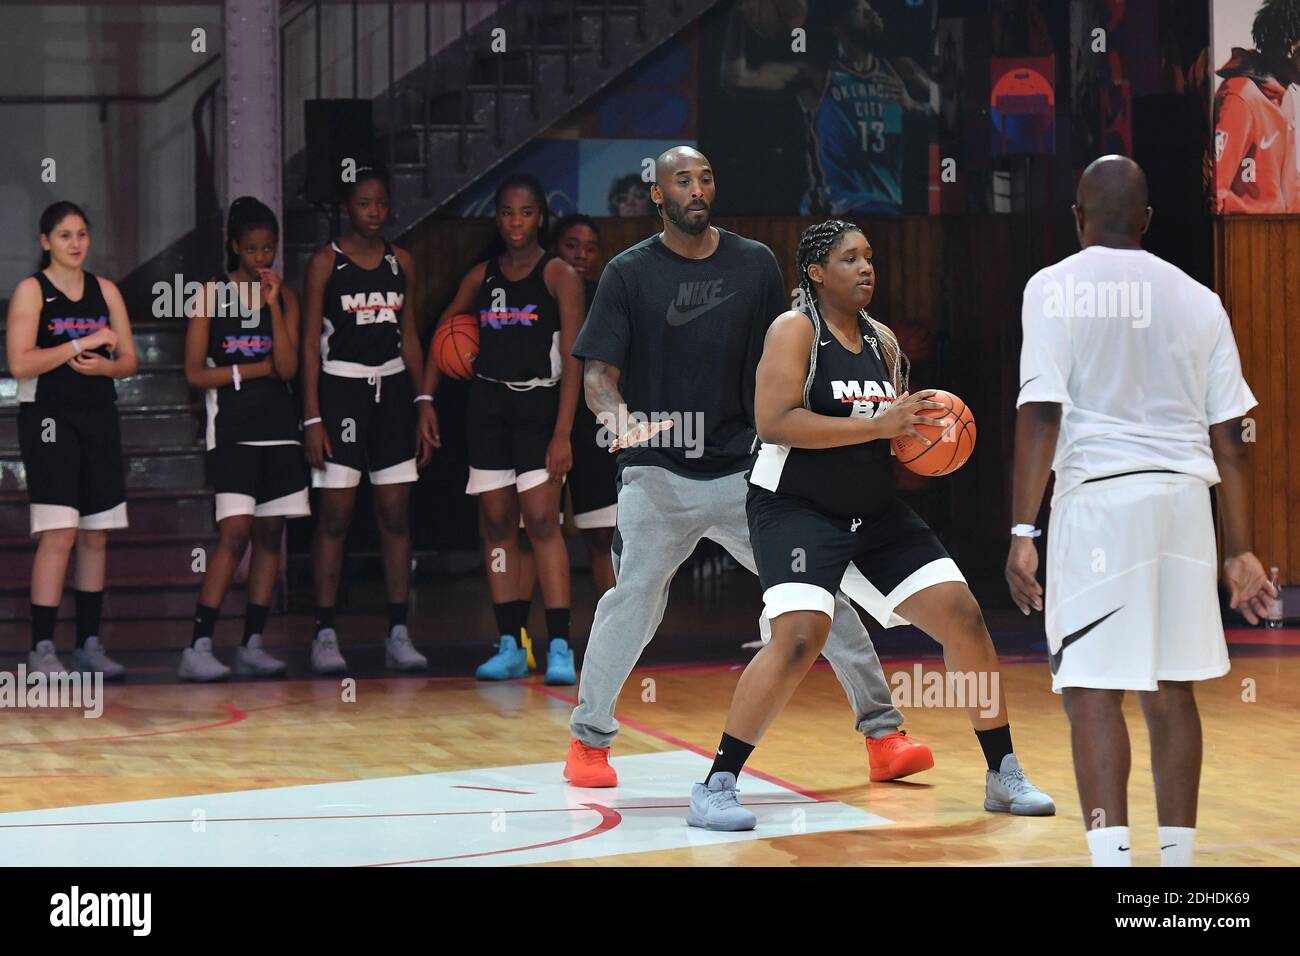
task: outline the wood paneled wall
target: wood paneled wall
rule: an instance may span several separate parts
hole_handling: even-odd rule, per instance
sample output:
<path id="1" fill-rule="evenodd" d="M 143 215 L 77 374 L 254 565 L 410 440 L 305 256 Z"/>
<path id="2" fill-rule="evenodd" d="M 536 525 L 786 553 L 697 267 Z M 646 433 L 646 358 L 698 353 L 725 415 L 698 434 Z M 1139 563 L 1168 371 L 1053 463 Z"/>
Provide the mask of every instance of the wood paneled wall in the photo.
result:
<path id="1" fill-rule="evenodd" d="M 1231 319 L 1246 378 L 1259 403 L 1250 415 L 1254 420 L 1256 441 L 1252 451 L 1253 526 L 1255 550 L 1265 565 L 1276 564 L 1285 583 L 1295 584 L 1300 577 L 1300 443 L 1290 443 L 1292 423 L 1300 429 L 1300 392 L 1291 394 L 1292 374 L 1300 374 L 1300 360 L 1290 356 L 1300 350 L 1300 217 L 1237 217 L 1215 221 L 1215 286 Z"/>

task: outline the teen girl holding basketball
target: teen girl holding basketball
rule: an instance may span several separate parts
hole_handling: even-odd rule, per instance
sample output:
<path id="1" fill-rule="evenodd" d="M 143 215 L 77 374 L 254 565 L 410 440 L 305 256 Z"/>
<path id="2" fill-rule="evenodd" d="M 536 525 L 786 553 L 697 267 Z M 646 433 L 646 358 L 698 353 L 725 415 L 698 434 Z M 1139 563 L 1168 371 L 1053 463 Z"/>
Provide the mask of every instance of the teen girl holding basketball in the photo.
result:
<path id="1" fill-rule="evenodd" d="M 871 247 L 857 225 L 835 219 L 806 229 L 800 240 L 797 263 L 807 311 L 792 310 L 779 316 L 768 331 L 756 379 L 755 418 L 762 445 L 749 477 L 748 521 L 765 603 L 763 620 L 771 637 L 741 675 L 713 766 L 705 782 L 694 786 L 688 817 L 690 825 L 722 830 L 752 829 L 757 819 L 736 800 L 735 780 L 756 744 L 783 708 L 826 644 L 837 590 L 841 590 L 886 627 L 910 622 L 942 644 L 948 669 L 971 674 L 997 674 L 998 661 L 981 612 L 962 575 L 930 528 L 893 493 L 889 439 L 904 434 L 925 442 L 914 426 L 931 421 L 920 412 L 945 406 L 929 400 L 932 390 L 909 395 L 907 361 L 890 330 L 866 314 L 876 284 Z M 967 708 L 987 762 L 985 810 L 1031 815 L 1054 814 L 1054 802 L 1026 779 L 1012 748 L 1004 694 L 997 680 L 974 681 L 996 697 Z"/>
<path id="2" fill-rule="evenodd" d="M 422 377 L 422 354 L 411 309 L 404 306 L 415 275 L 411 255 L 382 238 L 381 231 L 390 211 L 388 175 L 372 167 L 361 167 L 345 189 L 344 202 L 351 229 L 313 255 L 306 278 L 302 356 L 302 381 L 305 451 L 320 498 L 312 555 L 317 621 L 311 656 L 312 668 L 319 673 L 337 673 L 347 668 L 338 646 L 334 619 L 343 550 L 362 473 L 367 472 L 371 483 L 387 588 L 389 633 L 385 644 L 387 667 L 403 671 L 423 669 L 428 662 L 412 645 L 407 628 L 410 568 L 409 487 L 440 442 L 429 393 L 415 394 Z"/>
<path id="3" fill-rule="evenodd" d="M 123 462 L 114 380 L 135 374 L 137 363 L 126 307 L 116 285 L 83 269 L 90 248 L 89 223 L 81 208 L 70 202 L 58 202 L 44 209 L 39 226 L 42 257 L 38 271 L 18 283 L 10 302 L 7 324 L 7 354 L 10 373 L 17 379 L 19 441 L 27 479 L 31 535 L 38 540 L 31 575 L 32 648 L 27 663 L 29 672 L 56 673 L 64 671 L 53 644 L 53 634 L 70 556 L 76 551 L 75 586 L 77 642 L 73 657 L 75 669 L 120 679 L 126 668 L 107 657 L 98 635 L 105 577 L 107 531 L 128 527 Z"/>
<path id="4" fill-rule="evenodd" d="M 496 654 L 476 670 L 477 678 L 500 681 L 527 676 L 529 649 L 521 644 L 518 528 L 521 515 L 535 557 L 542 588 L 548 638 L 547 683 L 572 685 L 577 679 L 569 643 L 570 583 L 567 550 L 559 525 L 560 493 L 573 459 L 570 437 L 581 384 L 581 368 L 570 352 L 586 311 L 582 281 L 572 267 L 543 248 L 548 212 L 544 189 L 532 176 L 515 175 L 505 180 L 496 190 L 496 225 L 504 249 L 468 272 L 439 321 L 467 312 L 478 316 L 480 340 L 468 402 L 469 477 L 466 492 L 479 498 L 485 562 L 500 637 Z M 432 355 L 426 365 L 422 391 L 433 395 L 441 376 Z"/>

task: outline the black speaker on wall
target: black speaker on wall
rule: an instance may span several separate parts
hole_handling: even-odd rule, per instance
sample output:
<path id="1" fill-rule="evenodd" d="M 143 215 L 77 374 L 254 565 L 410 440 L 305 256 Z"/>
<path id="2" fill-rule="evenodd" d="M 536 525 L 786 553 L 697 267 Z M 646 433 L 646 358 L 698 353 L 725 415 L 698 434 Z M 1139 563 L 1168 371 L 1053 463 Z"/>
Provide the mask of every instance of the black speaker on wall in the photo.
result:
<path id="1" fill-rule="evenodd" d="M 310 202 L 321 204 L 334 204 L 340 199 L 342 161 L 352 159 L 360 166 L 369 164 L 374 155 L 374 133 L 371 101 L 354 99 L 319 99 L 305 101 L 305 178 L 303 194 Z"/>

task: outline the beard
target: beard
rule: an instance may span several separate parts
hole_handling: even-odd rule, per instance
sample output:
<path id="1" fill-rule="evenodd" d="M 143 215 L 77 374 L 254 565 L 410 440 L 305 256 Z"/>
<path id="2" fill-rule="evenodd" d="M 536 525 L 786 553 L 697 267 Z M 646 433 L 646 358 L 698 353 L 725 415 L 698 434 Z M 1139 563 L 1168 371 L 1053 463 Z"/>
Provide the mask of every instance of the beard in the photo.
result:
<path id="1" fill-rule="evenodd" d="M 671 222 L 684 232 L 690 235 L 698 235 L 709 227 L 711 210 L 705 206 L 706 214 L 702 220 L 692 221 L 687 216 L 688 211 L 684 205 L 674 203 L 665 196 L 662 211 L 664 218 Z"/>

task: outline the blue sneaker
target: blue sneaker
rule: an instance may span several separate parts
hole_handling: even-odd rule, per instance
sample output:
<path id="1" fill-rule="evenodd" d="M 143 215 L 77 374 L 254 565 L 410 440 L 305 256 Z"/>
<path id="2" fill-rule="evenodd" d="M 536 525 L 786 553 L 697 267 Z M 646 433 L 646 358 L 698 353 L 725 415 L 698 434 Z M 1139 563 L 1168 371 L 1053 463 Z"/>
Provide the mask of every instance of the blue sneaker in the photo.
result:
<path id="1" fill-rule="evenodd" d="M 550 643 L 548 654 L 548 664 L 545 679 L 545 685 L 572 685 L 576 683 L 576 677 L 573 652 L 565 639 L 553 639 Z"/>
<path id="2" fill-rule="evenodd" d="M 737 798 L 736 779 L 732 773 L 715 773 L 707 784 L 697 783 L 693 787 L 687 821 L 688 825 L 718 831 L 736 831 L 753 829 L 757 823 L 755 815 L 740 805 Z"/>
<path id="3" fill-rule="evenodd" d="M 501 635 L 498 652 L 486 662 L 478 667 L 475 675 L 477 679 L 497 681 L 516 679 L 526 677 L 528 673 L 527 658 L 527 651 L 519 647 L 515 638 L 509 635 Z"/>

